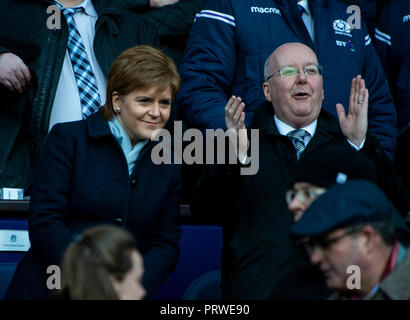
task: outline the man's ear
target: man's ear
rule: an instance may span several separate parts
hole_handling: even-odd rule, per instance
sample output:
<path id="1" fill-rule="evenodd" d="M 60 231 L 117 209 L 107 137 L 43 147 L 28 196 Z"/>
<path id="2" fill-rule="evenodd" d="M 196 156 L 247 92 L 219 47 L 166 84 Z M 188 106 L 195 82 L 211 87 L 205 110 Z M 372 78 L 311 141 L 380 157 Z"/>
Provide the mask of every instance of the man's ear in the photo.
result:
<path id="1" fill-rule="evenodd" d="M 322 89 L 322 100 L 324 100 L 324 89 Z"/>
<path id="2" fill-rule="evenodd" d="M 271 102 L 270 89 L 268 82 L 264 82 L 263 85 L 263 89 L 265 97 L 267 101 Z"/>
<path id="3" fill-rule="evenodd" d="M 377 248 L 377 238 L 378 234 L 374 228 L 370 226 L 365 226 L 360 233 L 360 234 L 362 241 L 361 243 L 366 252 L 366 253 L 370 254 L 374 252 Z"/>

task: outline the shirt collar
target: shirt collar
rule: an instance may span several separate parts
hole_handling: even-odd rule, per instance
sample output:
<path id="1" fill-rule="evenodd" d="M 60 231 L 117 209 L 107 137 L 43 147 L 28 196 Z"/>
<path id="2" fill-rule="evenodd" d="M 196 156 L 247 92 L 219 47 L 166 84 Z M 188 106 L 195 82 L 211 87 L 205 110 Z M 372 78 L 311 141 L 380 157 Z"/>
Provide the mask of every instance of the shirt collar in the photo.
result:
<path id="1" fill-rule="evenodd" d="M 74 7 L 76 8 L 80 8 L 80 7 L 84 8 L 85 13 L 90 16 L 94 17 L 98 17 L 97 13 L 95 9 L 91 0 L 84 0 L 78 5 Z M 56 0 L 60 5 L 61 6 L 62 6 L 60 2 Z"/>
<path id="2" fill-rule="evenodd" d="M 274 117 L 274 121 L 280 134 L 286 136 L 290 131 L 295 130 L 295 129 L 279 119 L 275 114 Z M 312 138 L 314 135 L 316 130 L 317 124 L 317 120 L 316 118 L 313 122 L 306 126 L 301 128 L 302 129 L 306 130 L 310 135 Z"/>
<path id="3" fill-rule="evenodd" d="M 311 16 L 311 14 L 308 3 L 308 0 L 303 0 L 299 2 L 298 1 L 298 5 L 301 5 L 305 10 L 305 14 L 306 12 L 308 16 Z"/>
<path id="4" fill-rule="evenodd" d="M 91 0 L 85 0 L 79 5 L 83 7 L 87 15 L 94 17 L 98 17 L 97 13 Z"/>

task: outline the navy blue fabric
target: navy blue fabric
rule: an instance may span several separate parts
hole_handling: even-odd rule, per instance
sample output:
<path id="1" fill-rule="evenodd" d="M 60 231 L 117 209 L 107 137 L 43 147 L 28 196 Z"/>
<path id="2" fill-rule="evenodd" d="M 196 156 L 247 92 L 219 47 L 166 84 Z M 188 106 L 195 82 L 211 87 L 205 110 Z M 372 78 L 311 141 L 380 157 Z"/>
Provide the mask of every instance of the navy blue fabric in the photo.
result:
<path id="1" fill-rule="evenodd" d="M 190 127 L 205 128 L 225 128 L 224 108 L 231 95 L 241 96 L 246 105 L 246 125 L 251 124 L 254 111 L 265 99 L 262 87 L 264 79 L 264 61 L 280 45 L 290 42 L 301 42 L 309 46 L 316 52 L 319 61 L 324 67 L 324 87 L 325 97 L 322 107 L 336 116 L 335 104 L 341 102 L 347 110 L 352 78 L 361 73 L 370 92 L 369 117 L 369 131 L 380 140 L 382 147 L 391 159 L 393 156 L 397 132 L 395 111 L 387 81 L 365 26 L 346 32 L 337 31 L 349 17 L 346 5 L 335 0 L 309 0 L 314 20 L 315 39 L 313 43 L 303 23 L 299 18 L 295 0 L 241 0 L 207 0 L 193 25 L 180 69 L 182 84 L 177 100 L 181 115 Z"/>
<path id="2" fill-rule="evenodd" d="M 98 224 L 121 224 L 133 234 L 138 248 L 143 255 L 145 268 L 143 283 L 149 298 L 153 295 L 169 274 L 176 266 L 179 254 L 178 242 L 180 235 L 180 227 L 178 219 L 181 183 L 180 178 L 180 165 L 155 165 L 151 159 L 151 150 L 156 142 L 148 142 L 140 154 L 131 176 L 128 172 L 128 166 L 121 148 L 111 133 L 107 122 L 97 112 L 85 120 L 55 125 L 50 133 L 41 156 L 32 191 L 29 214 L 29 234 L 32 247 L 19 264 L 6 298 L 11 299 L 38 299 L 47 297 L 45 269 L 50 265 L 58 265 L 73 234 Z"/>
<path id="3" fill-rule="evenodd" d="M 362 180 L 351 180 L 343 184 L 336 184 L 331 187 L 322 195 L 310 205 L 301 218 L 291 229 L 291 234 L 298 237 L 313 236 L 320 236 L 326 234 L 335 229 L 352 225 L 363 222 L 378 221 L 391 221 L 399 229 L 406 230 L 406 226 L 399 214 L 385 195 L 376 185 L 368 181 Z"/>
<path id="4" fill-rule="evenodd" d="M 300 17 L 302 17 L 303 14 L 305 10 L 303 6 L 298 4 L 298 9 Z"/>
<path id="5" fill-rule="evenodd" d="M 358 179 L 367 180 L 376 183 L 378 174 L 386 175 L 386 170 L 381 170 L 377 171 L 377 168 L 373 162 L 361 152 L 358 152 L 352 148 L 350 149 L 341 149 L 337 146 L 330 146 L 324 150 L 318 150 L 307 159 L 306 159 L 296 168 L 293 182 L 308 182 L 322 187 L 327 188 L 336 183 L 345 183 L 339 180 L 341 174 L 345 177 L 346 181 L 352 179 Z"/>
<path id="6" fill-rule="evenodd" d="M 348 5 L 348 6 L 355 5 L 359 6 L 361 11 L 362 19 L 361 23 L 365 23 L 369 32 L 371 37 L 373 38 L 375 26 L 377 20 L 380 12 L 385 3 L 390 0 L 343 0 L 341 1 Z"/>
<path id="7" fill-rule="evenodd" d="M 378 52 L 388 80 L 397 110 L 397 114 L 399 129 L 403 129 L 410 124 L 410 97 L 409 93 L 410 89 L 410 43 L 407 38 L 410 33 L 410 1 L 390 1 L 382 12 L 377 27 L 375 34 L 375 47 Z"/>

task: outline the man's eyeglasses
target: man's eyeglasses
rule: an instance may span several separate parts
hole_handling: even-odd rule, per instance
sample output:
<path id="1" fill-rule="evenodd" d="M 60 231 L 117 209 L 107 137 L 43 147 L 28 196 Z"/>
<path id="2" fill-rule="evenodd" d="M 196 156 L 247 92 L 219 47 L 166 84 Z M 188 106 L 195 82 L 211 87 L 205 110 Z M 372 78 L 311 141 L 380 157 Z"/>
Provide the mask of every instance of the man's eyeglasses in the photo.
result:
<path id="1" fill-rule="evenodd" d="M 296 196 L 298 200 L 303 203 L 311 202 L 317 198 L 319 196 L 326 192 L 326 188 L 306 188 L 308 189 L 299 190 L 295 190 L 291 189 L 286 192 L 286 201 L 288 205 L 293 201 Z"/>
<path id="2" fill-rule="evenodd" d="M 348 236 L 350 236 L 358 233 L 363 229 L 360 227 L 356 228 L 352 228 L 347 230 L 342 234 L 341 235 L 329 238 L 323 237 L 325 238 L 313 238 L 309 239 L 309 241 L 303 243 L 308 254 L 310 256 L 314 253 L 320 256 L 322 256 L 324 251 L 328 250 L 331 245 Z"/>
<path id="3" fill-rule="evenodd" d="M 283 78 L 284 77 L 290 77 L 298 75 L 300 71 L 298 67 L 290 66 L 286 66 L 279 69 L 271 75 L 267 77 L 265 81 L 267 81 L 273 76 L 279 75 Z M 303 67 L 303 71 L 307 77 L 314 77 L 320 75 L 322 75 L 324 69 L 323 66 L 319 65 L 310 65 Z"/>

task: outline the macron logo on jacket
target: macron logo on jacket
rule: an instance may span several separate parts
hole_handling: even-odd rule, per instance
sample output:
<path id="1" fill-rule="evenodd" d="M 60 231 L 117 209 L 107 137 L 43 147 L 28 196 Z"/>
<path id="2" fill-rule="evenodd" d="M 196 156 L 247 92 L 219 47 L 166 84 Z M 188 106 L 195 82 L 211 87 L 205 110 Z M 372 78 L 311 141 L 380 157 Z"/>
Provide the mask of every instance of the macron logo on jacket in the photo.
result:
<path id="1" fill-rule="evenodd" d="M 276 14 L 281 15 L 281 13 L 279 9 L 275 8 L 270 8 L 256 7 L 252 7 L 250 8 L 252 13 L 272 13 Z"/>

